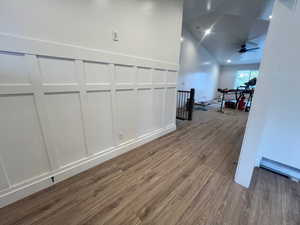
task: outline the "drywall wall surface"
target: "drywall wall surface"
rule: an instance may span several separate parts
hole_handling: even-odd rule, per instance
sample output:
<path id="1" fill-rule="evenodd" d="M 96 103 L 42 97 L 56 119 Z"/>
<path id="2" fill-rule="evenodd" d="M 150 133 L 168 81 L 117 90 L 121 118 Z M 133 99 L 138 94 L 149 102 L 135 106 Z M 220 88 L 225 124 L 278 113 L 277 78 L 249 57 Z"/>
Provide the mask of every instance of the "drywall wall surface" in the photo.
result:
<path id="1" fill-rule="evenodd" d="M 243 65 L 231 65 L 221 66 L 220 69 L 220 75 L 219 88 L 224 89 L 226 88 L 231 89 L 235 88 L 235 79 L 238 71 L 243 70 L 259 70 L 259 64 L 245 64 Z"/>
<path id="2" fill-rule="evenodd" d="M 273 33 L 270 42 L 273 43 L 269 60 L 265 62 L 265 67 L 264 71 L 270 75 L 268 82 L 269 91 L 272 87 L 272 92 L 268 95 L 269 107 L 265 127 L 262 136 L 262 140 L 259 151 L 263 157 L 282 163 L 295 168 L 300 169 L 300 153 L 299 149 L 300 143 L 300 125 L 299 114 L 300 110 L 299 97 L 300 97 L 299 88 L 300 79 L 299 74 L 299 60 L 300 42 L 299 44 L 300 33 L 299 29 L 292 29 L 300 26 L 300 9 L 299 2 L 297 8 L 294 8 L 283 1 L 279 1 L 277 5 L 275 17 L 273 23 L 277 25 L 272 31 Z"/>
<path id="3" fill-rule="evenodd" d="M 300 142 L 300 122 L 299 118 L 300 104 L 298 104 L 300 95 L 298 90 L 300 81 L 299 72 L 299 56 L 300 46 L 299 42 L 300 36 L 300 30 L 295 28 L 300 27 L 300 9 L 299 5 L 293 5 L 293 1 L 286 1 L 282 0 L 275 3 L 273 17 L 267 38 L 265 52 L 260 69 L 260 76 L 255 95 L 247 126 L 235 180 L 239 183 L 247 187 L 250 183 L 253 169 L 259 162 L 262 156 L 266 158 L 300 169 L 300 154 L 299 150 Z"/>
<path id="4" fill-rule="evenodd" d="M 216 92 L 218 84 L 219 76 L 219 66 L 217 62 L 213 56 L 196 40 L 188 30 L 183 29 L 183 39 L 181 49 L 180 59 L 179 82 L 178 86 L 180 89 L 187 90 L 195 87 L 195 101 L 206 101 L 211 100 L 216 97 Z"/>
<path id="5" fill-rule="evenodd" d="M 44 40 L 75 45 L 93 49 L 99 49 L 119 53 L 165 61 L 178 64 L 180 44 L 181 25 L 182 15 L 182 0 L 167 0 L 161 1 L 149 0 L 145 1 L 133 0 L 46 0 L 43 1 L 35 0 L 20 1 L 15 0 L 2 0 L 0 4 L 0 32 L 1 32 Z M 113 31 L 117 32 L 119 41 L 112 41 L 113 35 Z"/>

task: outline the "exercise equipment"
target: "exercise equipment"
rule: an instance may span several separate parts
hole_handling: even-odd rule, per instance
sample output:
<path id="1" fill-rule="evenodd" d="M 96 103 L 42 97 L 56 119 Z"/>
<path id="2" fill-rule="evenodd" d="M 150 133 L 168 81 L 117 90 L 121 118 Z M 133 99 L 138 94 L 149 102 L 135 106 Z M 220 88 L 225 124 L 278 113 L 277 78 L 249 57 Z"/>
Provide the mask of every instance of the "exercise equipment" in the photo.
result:
<path id="1" fill-rule="evenodd" d="M 249 112 L 252 104 L 252 101 L 254 92 L 254 88 L 248 88 L 250 87 L 246 85 L 246 87 L 243 87 L 235 89 L 218 89 L 218 93 L 219 92 L 222 94 L 221 103 L 219 111 L 223 113 L 224 113 L 223 108 L 223 104 L 225 100 L 225 96 L 231 94 L 233 94 L 235 97 L 234 102 L 235 100 L 234 106 L 235 110 L 238 106 L 238 109 L 243 110 L 244 110 L 247 112 Z M 245 103 L 246 97 L 248 95 L 247 101 Z M 229 108 L 233 108 L 233 105 L 232 107 Z M 250 82 L 249 80 L 248 84 Z"/>

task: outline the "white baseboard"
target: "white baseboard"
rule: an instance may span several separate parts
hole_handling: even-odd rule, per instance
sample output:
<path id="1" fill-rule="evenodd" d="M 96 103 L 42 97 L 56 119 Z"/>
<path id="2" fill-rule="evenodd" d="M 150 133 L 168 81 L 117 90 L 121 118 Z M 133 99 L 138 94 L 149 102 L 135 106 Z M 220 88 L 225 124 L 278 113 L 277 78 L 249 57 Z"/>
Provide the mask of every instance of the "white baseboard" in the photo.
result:
<path id="1" fill-rule="evenodd" d="M 265 168 L 274 172 L 288 177 L 294 180 L 300 181 L 300 170 L 296 168 L 283 164 L 279 162 L 274 161 L 263 157 L 260 163 L 260 167 Z"/>
<path id="2" fill-rule="evenodd" d="M 10 187 L 10 188 L 0 192 L 0 208 L 1 208 L 26 197 L 32 194 L 44 189 L 73 176 L 98 165 L 104 162 L 127 152 L 142 145 L 176 130 L 176 124 L 169 126 L 164 129 L 160 129 L 132 140 L 128 142 L 120 144 L 119 146 L 113 147 L 105 151 L 98 154 L 93 155 L 84 159 L 71 164 L 50 173 L 45 174 L 38 177 L 14 186 Z M 51 177 L 56 178 L 54 183 L 51 181 Z"/>

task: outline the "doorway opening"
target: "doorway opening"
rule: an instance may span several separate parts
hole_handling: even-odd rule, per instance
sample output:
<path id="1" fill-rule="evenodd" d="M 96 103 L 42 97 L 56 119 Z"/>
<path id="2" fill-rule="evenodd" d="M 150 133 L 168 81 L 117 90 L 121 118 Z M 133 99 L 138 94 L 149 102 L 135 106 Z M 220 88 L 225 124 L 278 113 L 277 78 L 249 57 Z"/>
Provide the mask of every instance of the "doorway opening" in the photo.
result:
<path id="1" fill-rule="evenodd" d="M 256 81 L 259 81 L 259 69 L 269 25 L 272 20 L 272 12 L 274 0 L 255 0 L 251 1 L 243 0 L 226 0 L 221 1 L 209 0 L 185 0 L 184 4 L 180 62 L 179 83 L 178 89 L 181 91 L 187 91 L 191 89 L 195 89 L 195 98 L 194 111 L 202 110 L 207 111 L 218 110 L 225 113 L 229 110 L 236 109 L 247 112 L 251 109 L 252 99 L 255 89 Z"/>
<path id="2" fill-rule="evenodd" d="M 193 119 L 190 123 L 201 122 L 205 122 L 215 120 L 225 121 L 226 124 L 239 124 L 236 129 L 242 137 L 249 113 L 251 109 L 256 86 L 260 79 L 260 64 L 263 56 L 268 29 L 273 17 L 272 15 L 274 0 L 199 0 L 184 0 L 183 21 L 178 88 L 178 93 L 194 90 Z M 177 114 L 182 111 L 181 99 L 177 99 Z M 237 164 L 239 154 L 228 163 Z M 190 105 L 190 102 L 186 102 L 184 106 Z M 178 121 L 179 128 L 183 123 Z M 238 147 L 240 149 L 241 141 Z"/>

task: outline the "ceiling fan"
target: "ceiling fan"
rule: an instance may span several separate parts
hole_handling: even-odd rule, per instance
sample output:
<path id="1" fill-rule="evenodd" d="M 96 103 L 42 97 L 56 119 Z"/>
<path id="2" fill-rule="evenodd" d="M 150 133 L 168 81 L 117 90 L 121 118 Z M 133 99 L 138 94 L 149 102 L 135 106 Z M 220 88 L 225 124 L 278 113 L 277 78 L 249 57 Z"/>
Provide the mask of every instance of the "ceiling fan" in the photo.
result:
<path id="1" fill-rule="evenodd" d="M 247 48 L 247 46 L 245 42 L 244 44 L 242 44 L 240 49 L 237 51 L 242 54 L 248 52 L 254 51 L 260 49 L 260 47 Z"/>

